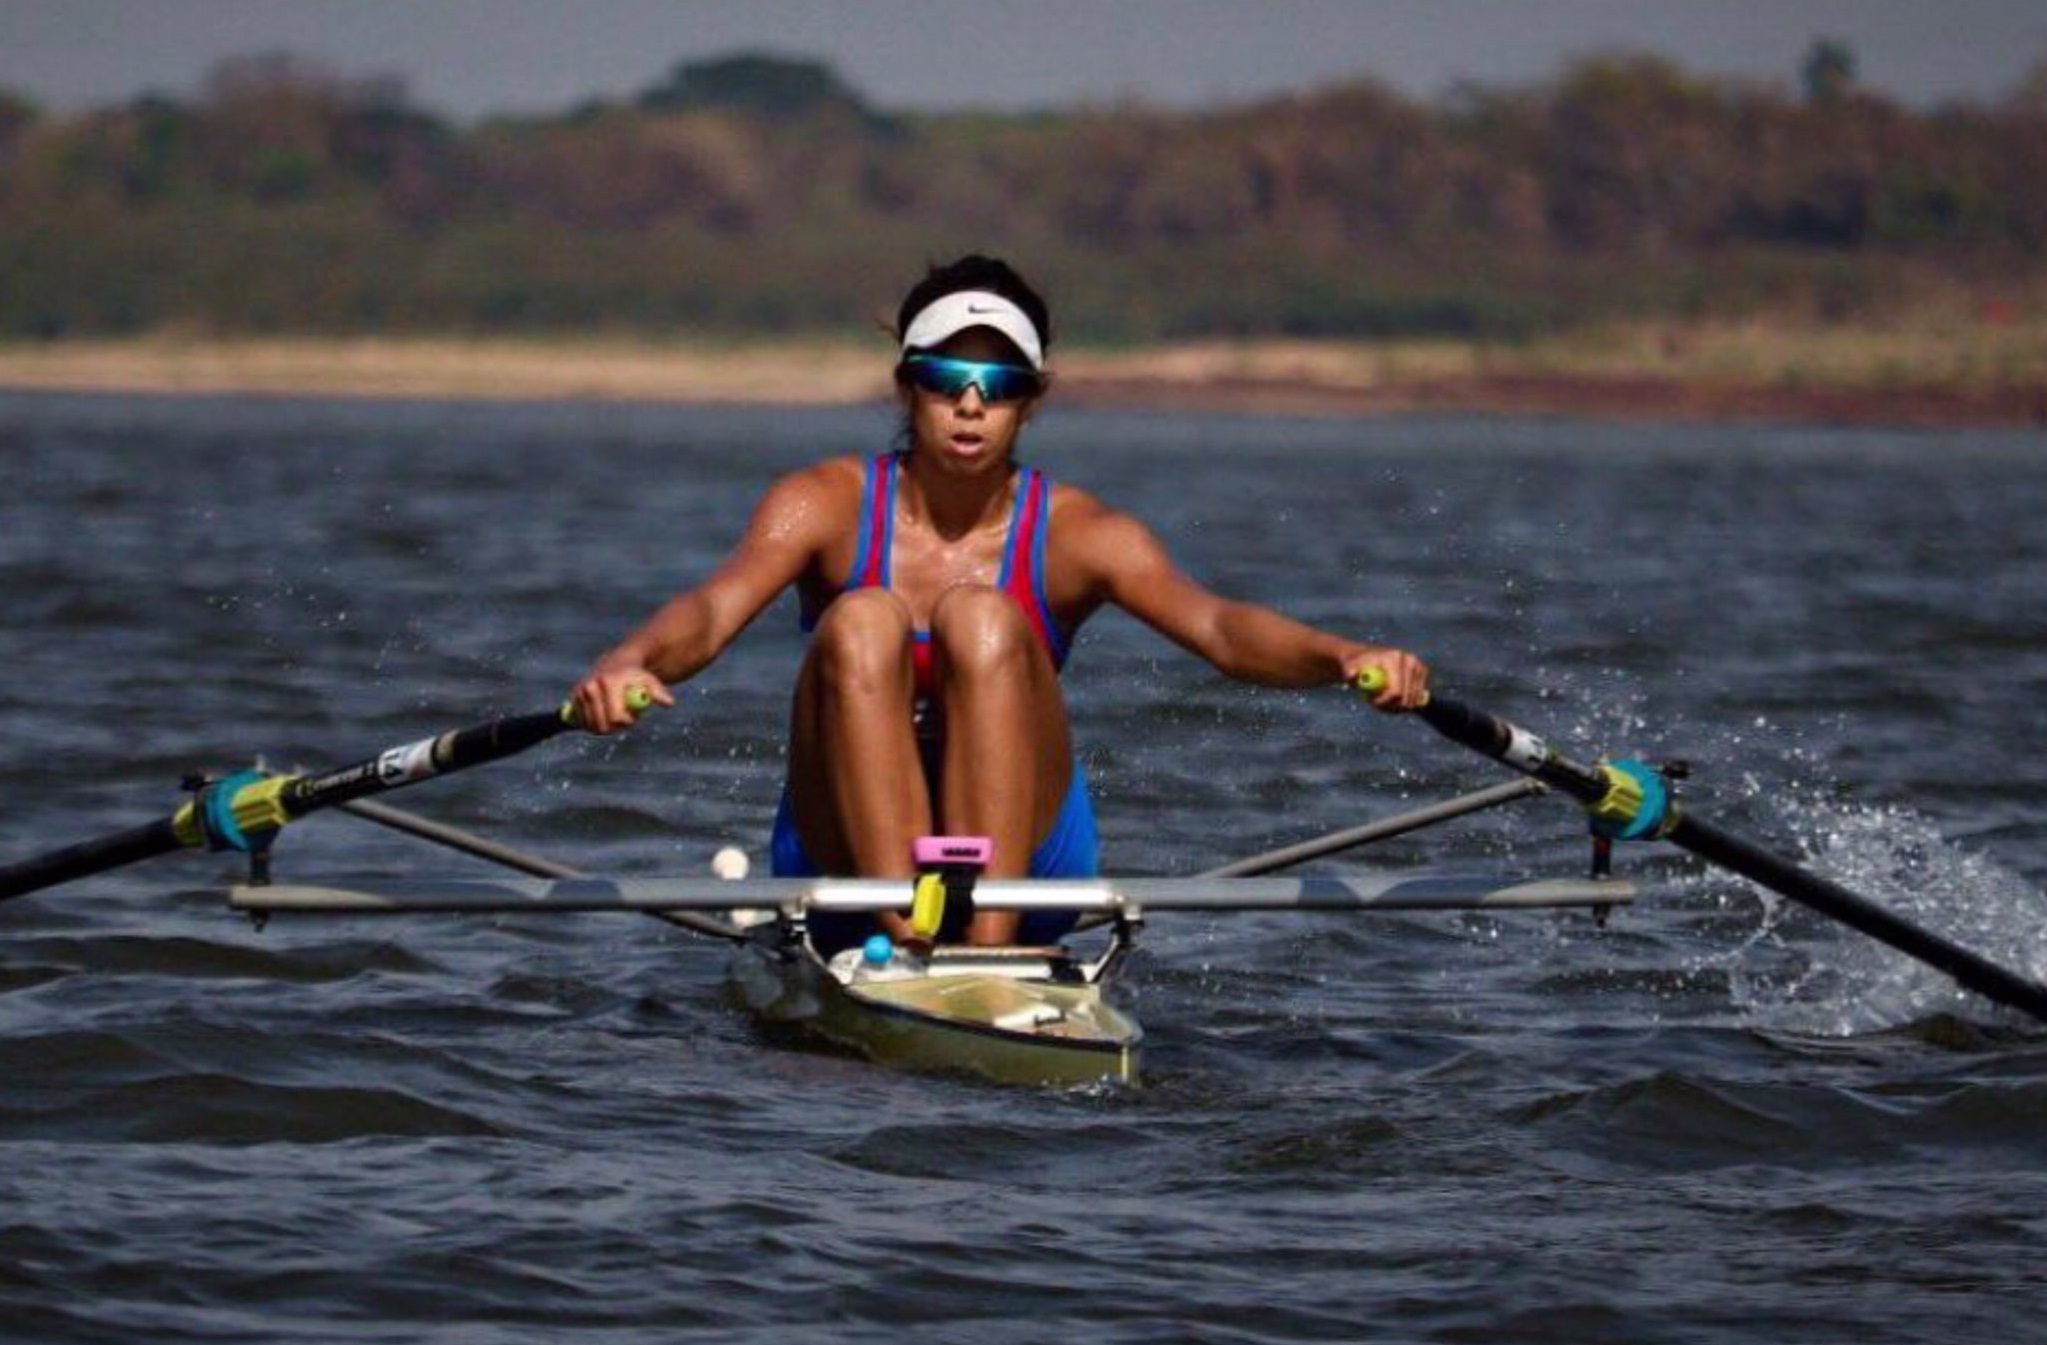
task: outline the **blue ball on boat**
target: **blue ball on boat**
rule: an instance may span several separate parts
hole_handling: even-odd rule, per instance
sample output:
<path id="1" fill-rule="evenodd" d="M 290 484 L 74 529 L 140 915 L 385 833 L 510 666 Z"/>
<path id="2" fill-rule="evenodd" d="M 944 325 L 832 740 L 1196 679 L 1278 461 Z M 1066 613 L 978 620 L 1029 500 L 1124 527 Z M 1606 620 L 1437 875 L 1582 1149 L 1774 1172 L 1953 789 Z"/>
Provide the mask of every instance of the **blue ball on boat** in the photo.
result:
<path id="1" fill-rule="evenodd" d="M 866 963 L 877 966 L 885 965 L 892 959 L 895 947 L 887 934 L 877 933 L 868 938 L 863 945 L 863 957 Z"/>

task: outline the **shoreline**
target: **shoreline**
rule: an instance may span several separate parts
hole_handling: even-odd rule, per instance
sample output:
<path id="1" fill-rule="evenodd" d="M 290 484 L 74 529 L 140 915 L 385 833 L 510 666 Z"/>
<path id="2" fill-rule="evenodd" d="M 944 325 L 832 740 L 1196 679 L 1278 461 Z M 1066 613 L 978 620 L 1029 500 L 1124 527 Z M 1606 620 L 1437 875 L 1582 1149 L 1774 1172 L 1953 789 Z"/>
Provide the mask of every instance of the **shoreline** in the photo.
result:
<path id="1" fill-rule="evenodd" d="M 1385 342 L 1211 341 L 1126 350 L 1062 349 L 1053 361 L 1057 402 L 1081 408 L 1320 417 L 1371 417 L 1410 414 L 1538 415 L 1615 421 L 1764 422 L 1929 428 L 2032 428 L 2047 426 L 2047 325 L 2000 331 L 1794 331 L 1765 327 L 1631 328 L 1507 348 L 1452 341 Z M 515 401 L 603 401 L 709 405 L 861 405 L 889 396 L 885 344 L 814 339 L 714 345 L 616 339 L 286 338 L 232 339 L 156 337 L 0 345 L 0 390 L 113 394 Z"/>

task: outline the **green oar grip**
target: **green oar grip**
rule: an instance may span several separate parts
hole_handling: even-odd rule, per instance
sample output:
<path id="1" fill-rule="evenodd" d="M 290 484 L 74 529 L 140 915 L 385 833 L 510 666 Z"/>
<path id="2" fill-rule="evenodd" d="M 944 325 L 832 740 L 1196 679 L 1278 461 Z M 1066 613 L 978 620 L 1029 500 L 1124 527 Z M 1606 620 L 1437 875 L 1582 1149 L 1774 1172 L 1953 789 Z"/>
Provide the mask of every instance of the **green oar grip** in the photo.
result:
<path id="1" fill-rule="evenodd" d="M 1368 697 L 1373 697 L 1384 691 L 1390 684 L 1390 677 L 1384 668 L 1374 665 L 1361 670 L 1356 676 L 1352 684 L 1357 691 Z M 1424 692 L 1421 703 L 1422 708 L 1429 704 L 1428 694 Z"/>
<path id="2" fill-rule="evenodd" d="M 650 692 L 643 686 L 637 685 L 628 689 L 625 698 L 626 707 L 635 719 L 642 715 L 656 704 Z M 563 723 L 574 728 L 582 728 L 582 717 L 572 700 L 564 702 L 560 709 L 560 718 Z"/>

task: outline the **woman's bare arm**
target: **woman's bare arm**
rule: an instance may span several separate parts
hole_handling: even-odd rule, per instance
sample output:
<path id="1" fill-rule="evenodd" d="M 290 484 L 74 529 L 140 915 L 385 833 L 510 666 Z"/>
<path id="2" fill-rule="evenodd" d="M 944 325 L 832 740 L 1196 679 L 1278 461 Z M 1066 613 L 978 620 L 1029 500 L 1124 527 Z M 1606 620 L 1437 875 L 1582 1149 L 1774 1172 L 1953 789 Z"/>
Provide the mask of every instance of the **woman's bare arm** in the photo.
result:
<path id="1" fill-rule="evenodd" d="M 741 631 L 812 565 L 833 533 L 844 528 L 832 479 L 833 463 L 782 478 L 764 495 L 738 545 L 704 583 L 671 599 L 615 647 L 603 654 L 571 694 L 589 729 L 603 734 L 630 726 L 634 718 L 625 705 L 628 691 L 638 686 L 660 704 L 674 704 L 666 687 L 688 679 L 715 660 Z"/>
<path id="2" fill-rule="evenodd" d="M 1265 606 L 1222 598 L 1181 573 L 1157 538 L 1139 522 L 1082 496 L 1060 520 L 1068 546 L 1096 585 L 1101 599 L 1112 602 L 1233 678 L 1269 686 L 1299 688 L 1348 682 L 1366 667 L 1384 667 L 1390 682 L 1373 702 L 1381 709 L 1415 708 L 1423 701 L 1427 683 L 1427 667 L 1406 651 L 1348 639 L 1301 623 Z"/>

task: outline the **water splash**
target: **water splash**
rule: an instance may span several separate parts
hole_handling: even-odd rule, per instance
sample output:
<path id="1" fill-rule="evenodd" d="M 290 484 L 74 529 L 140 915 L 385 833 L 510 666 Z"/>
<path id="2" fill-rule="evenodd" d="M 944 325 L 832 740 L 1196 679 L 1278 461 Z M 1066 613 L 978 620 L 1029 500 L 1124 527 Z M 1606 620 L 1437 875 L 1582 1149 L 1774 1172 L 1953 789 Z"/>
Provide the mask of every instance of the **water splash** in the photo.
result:
<path id="1" fill-rule="evenodd" d="M 2035 981 L 2047 979 L 2047 894 L 1989 855 L 1963 849 L 1943 834 L 1934 819 L 1901 806 L 1848 803 L 1828 779 L 1832 750 L 1764 713 L 1723 725 L 1655 722 L 1636 696 L 1611 694 L 1594 709 L 1569 694 L 1569 677 L 1560 677 L 1554 741 L 1564 745 L 1611 744 L 1657 759 L 1663 751 L 1707 762 L 1708 811 L 1912 922 Z M 1685 959 L 1689 971 L 1725 975 L 1735 1007 L 1749 1026 L 1826 1036 L 1851 1036 L 1949 1015 L 1976 1021 L 2032 1022 L 1960 988 L 1950 977 L 1785 898 L 1718 871 L 1704 870 L 1689 878 L 1664 877 L 1659 884 L 1694 908 L 1713 907 L 1712 935 L 1722 938 L 1732 922 L 1747 928 L 1744 936 Z M 1712 763 L 1744 762 L 1737 775 L 1711 769 Z"/>
<path id="2" fill-rule="evenodd" d="M 1853 804 L 1808 798 L 1787 813 L 1807 865 L 1913 922 L 2035 981 L 2047 974 L 2047 895 L 1986 854 L 1964 850 L 1943 835 L 1932 819 L 1902 807 Z M 1983 1021 L 2008 1015 L 1923 963 L 1815 915 L 1772 893 L 1750 889 L 1760 901 L 1763 918 L 1753 937 L 1726 959 L 1735 1001 L 1759 1026 L 1840 1037 L 1890 1028 L 1946 1013 Z"/>

